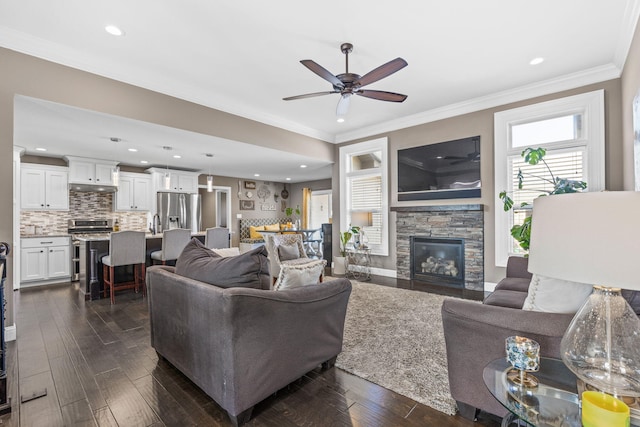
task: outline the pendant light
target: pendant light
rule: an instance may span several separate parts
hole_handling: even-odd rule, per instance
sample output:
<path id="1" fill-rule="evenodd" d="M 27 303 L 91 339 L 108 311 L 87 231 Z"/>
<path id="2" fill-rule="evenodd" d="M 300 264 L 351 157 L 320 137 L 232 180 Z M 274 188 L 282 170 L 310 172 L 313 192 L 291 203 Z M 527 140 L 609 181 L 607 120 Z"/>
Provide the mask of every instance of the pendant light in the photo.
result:
<path id="1" fill-rule="evenodd" d="M 171 186 L 171 178 L 168 167 L 168 161 L 167 159 L 166 168 L 166 172 L 164 176 L 164 189 L 169 190 L 170 190 Z M 171 155 L 167 152 L 171 151 L 173 147 L 167 146 L 163 146 L 163 149 L 168 153 L 167 156 Z"/>
<path id="2" fill-rule="evenodd" d="M 111 174 L 112 184 L 117 187 L 119 184 L 119 177 L 120 171 L 119 167 L 116 163 L 112 170 Z M 115 143 L 114 144 L 114 162 L 117 162 L 116 158 L 117 156 L 117 143 L 121 141 L 121 139 L 116 137 L 111 137 L 110 140 Z"/>
<path id="3" fill-rule="evenodd" d="M 213 177 L 211 173 L 211 167 L 209 167 L 209 173 L 207 177 L 207 192 L 213 192 Z M 210 153 L 206 153 L 205 156 L 209 158 L 212 158 L 213 156 L 214 155 Z"/>

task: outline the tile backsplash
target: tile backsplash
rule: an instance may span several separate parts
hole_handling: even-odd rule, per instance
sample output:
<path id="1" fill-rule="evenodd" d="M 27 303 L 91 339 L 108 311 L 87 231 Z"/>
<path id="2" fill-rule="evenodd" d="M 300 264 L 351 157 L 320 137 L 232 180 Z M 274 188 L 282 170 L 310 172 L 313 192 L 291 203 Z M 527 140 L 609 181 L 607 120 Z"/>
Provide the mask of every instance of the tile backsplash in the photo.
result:
<path id="1" fill-rule="evenodd" d="M 38 226 L 42 228 L 43 234 L 67 234 L 68 219 L 106 219 L 119 220 L 120 230 L 148 231 L 147 212 L 113 212 L 113 201 L 114 193 L 91 192 L 83 192 L 69 191 L 69 211 L 46 210 L 42 211 L 21 211 L 20 220 L 20 235 L 28 234 L 25 227 L 32 226 Z"/>

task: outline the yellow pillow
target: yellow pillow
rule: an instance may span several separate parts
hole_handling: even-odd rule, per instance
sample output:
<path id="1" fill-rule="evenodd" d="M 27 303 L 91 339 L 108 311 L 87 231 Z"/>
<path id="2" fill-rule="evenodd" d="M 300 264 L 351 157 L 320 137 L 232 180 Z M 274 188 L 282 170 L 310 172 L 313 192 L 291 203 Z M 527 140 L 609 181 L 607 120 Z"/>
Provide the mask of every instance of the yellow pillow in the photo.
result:
<path id="1" fill-rule="evenodd" d="M 265 225 L 264 228 L 265 231 L 280 231 L 280 225 L 278 224 L 271 224 L 269 225 Z"/>
<path id="2" fill-rule="evenodd" d="M 258 232 L 266 229 L 265 228 L 264 226 L 250 226 L 249 228 L 250 234 L 250 238 L 253 239 L 262 239 L 263 237 L 261 233 Z"/>

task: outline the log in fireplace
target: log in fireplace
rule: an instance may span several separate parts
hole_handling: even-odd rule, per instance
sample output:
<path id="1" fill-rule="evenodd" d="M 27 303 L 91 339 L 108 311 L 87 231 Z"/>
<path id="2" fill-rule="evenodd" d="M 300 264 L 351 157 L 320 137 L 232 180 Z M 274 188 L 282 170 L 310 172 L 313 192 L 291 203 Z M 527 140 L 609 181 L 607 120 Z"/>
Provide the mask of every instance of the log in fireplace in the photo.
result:
<path id="1" fill-rule="evenodd" d="M 464 239 L 458 238 L 439 238 L 416 236 L 411 236 L 410 241 L 410 259 L 411 263 L 410 268 L 412 280 L 424 281 L 429 283 L 464 288 L 465 277 L 464 266 Z"/>

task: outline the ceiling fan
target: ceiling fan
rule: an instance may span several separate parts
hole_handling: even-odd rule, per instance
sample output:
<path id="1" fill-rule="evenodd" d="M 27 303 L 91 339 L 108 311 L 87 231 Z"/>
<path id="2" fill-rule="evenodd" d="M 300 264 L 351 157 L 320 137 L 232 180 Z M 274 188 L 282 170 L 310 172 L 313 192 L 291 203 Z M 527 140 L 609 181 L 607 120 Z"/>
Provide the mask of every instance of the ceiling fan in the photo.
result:
<path id="1" fill-rule="evenodd" d="M 384 78 L 398 71 L 408 65 L 406 61 L 400 57 L 386 63 L 371 71 L 363 76 L 349 72 L 349 65 L 348 58 L 353 49 L 352 43 L 343 43 L 339 48 L 345 56 L 346 72 L 342 74 L 334 75 L 323 67 L 312 60 L 301 60 L 300 62 L 310 70 L 329 82 L 333 85 L 333 91 L 328 91 L 311 93 L 283 98 L 286 101 L 313 97 L 339 93 L 341 96 L 337 106 L 336 113 L 339 119 L 347 114 L 351 96 L 354 94 L 373 99 L 392 102 L 403 102 L 407 97 L 407 95 L 384 91 L 362 89 L 362 87 L 368 85 Z"/>
<path id="2" fill-rule="evenodd" d="M 477 138 L 473 138 L 474 147 L 474 151 L 468 153 L 464 156 L 445 156 L 444 159 L 451 160 L 457 160 L 450 163 L 451 165 L 463 163 L 468 162 L 480 162 L 479 139 Z"/>

